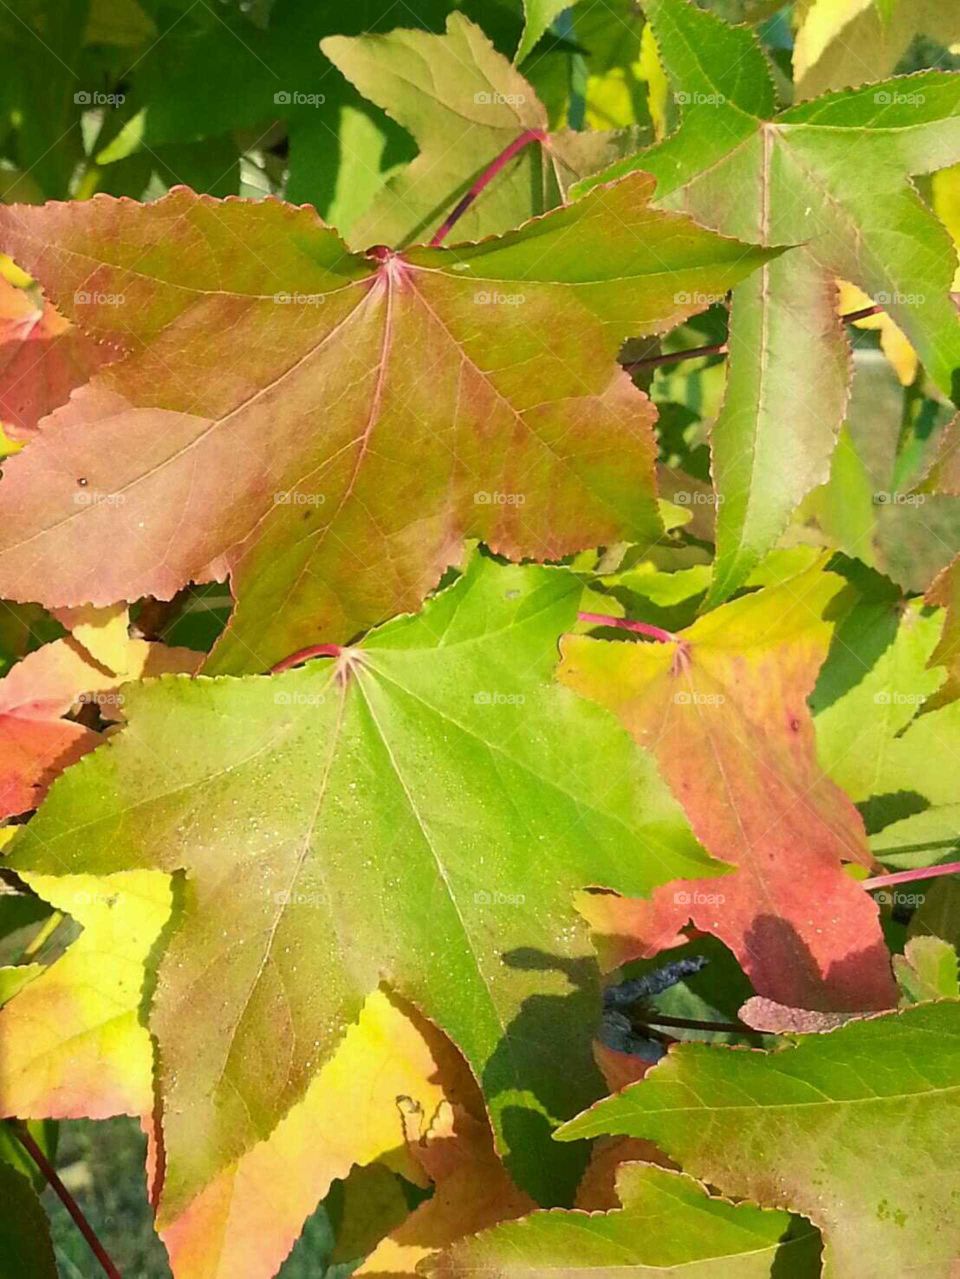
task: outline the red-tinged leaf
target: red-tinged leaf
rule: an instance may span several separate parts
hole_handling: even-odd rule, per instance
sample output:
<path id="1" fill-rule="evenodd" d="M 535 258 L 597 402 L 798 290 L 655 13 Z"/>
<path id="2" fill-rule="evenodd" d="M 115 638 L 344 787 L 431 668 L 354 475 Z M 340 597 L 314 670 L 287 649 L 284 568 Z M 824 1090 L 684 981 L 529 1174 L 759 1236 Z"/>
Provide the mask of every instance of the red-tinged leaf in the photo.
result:
<path id="1" fill-rule="evenodd" d="M 783 584 L 740 599 L 701 618 L 672 644 L 622 643 L 569 635 L 563 643 L 562 682 L 615 711 L 640 743 L 655 753 L 662 771 L 708 852 L 738 868 L 735 874 L 710 881 L 691 881 L 659 887 L 649 902 L 582 893 L 581 908 L 597 932 L 607 938 L 604 957 L 610 964 L 679 944 L 679 929 L 689 921 L 720 938 L 734 951 L 759 994 L 791 1006 L 830 1010 L 878 1009 L 895 1005 L 896 994 L 874 902 L 842 868 L 843 862 L 871 863 L 861 819 L 849 798 L 819 770 L 807 699 L 826 654 L 832 628 L 827 616 L 842 581 L 816 568 Z"/>
<path id="2" fill-rule="evenodd" d="M 511 558 L 555 559 L 582 547 L 657 534 L 651 405 L 614 361 L 625 336 L 667 330 L 778 251 L 755 250 L 648 207 L 653 180 L 638 173 L 506 235 L 460 248 L 352 254 L 310 207 L 199 197 L 181 187 L 149 206 L 99 197 L 85 203 L 0 208 L 0 241 L 95 337 L 121 338 L 131 353 L 80 390 L 6 468 L 0 491 L 0 595 L 58 606 L 172 595 L 184 583 L 229 575 L 238 606 L 209 670 L 260 670 L 315 640 L 340 641 L 390 614 L 415 608 L 472 536 Z M 70 301 L 81 288 L 104 302 L 79 309 Z"/>
<path id="3" fill-rule="evenodd" d="M 435 1187 L 433 1197 L 421 1205 L 370 1254 L 355 1274 L 367 1276 L 411 1276 L 420 1272 L 422 1265 L 451 1243 L 503 1221 L 518 1218 L 535 1207 L 535 1202 L 513 1183 L 495 1150 L 492 1134 L 479 1090 L 460 1056 L 443 1044 L 437 1056 L 447 1095 L 432 1116 L 426 1116 L 409 1133 L 410 1149 Z"/>
<path id="4" fill-rule="evenodd" d="M 76 722 L 63 718 L 85 695 L 95 698 L 110 719 L 123 700 L 116 688 L 127 680 L 170 671 L 195 671 L 203 654 L 128 639 L 126 668 L 114 673 L 95 662 L 75 640 L 60 640 L 41 648 L 20 661 L 0 683 L 0 817 L 8 817 L 34 809 L 57 774 L 103 740 L 100 734 Z"/>
<path id="5" fill-rule="evenodd" d="M 91 340 L 46 302 L 38 304 L 25 290 L 15 287 L 0 275 L 0 420 L 9 436 L 16 441 L 29 440 L 41 418 L 66 402 L 72 390 L 86 382 L 96 369 L 116 355 L 114 351 Z"/>
<path id="6" fill-rule="evenodd" d="M 457 1173 L 457 1164 L 470 1161 L 471 1151 L 463 1151 L 457 1125 L 486 1133 L 479 1144 L 499 1170 L 500 1190 L 510 1182 L 495 1155 L 488 1126 L 478 1121 L 484 1114 L 477 1090 L 458 1055 L 433 1026 L 380 990 L 368 998 L 357 1023 L 349 1029 L 334 1056 L 318 1073 L 301 1102 L 292 1108 L 269 1137 L 221 1172 L 183 1212 L 162 1217 L 160 1231 L 169 1254 L 175 1279 L 268 1279 L 276 1273 L 315 1206 L 336 1179 L 377 1159 L 414 1182 L 447 1181 L 461 1187 L 470 1174 Z M 531 1201 L 511 1187 L 516 1207 L 506 1192 L 495 1200 L 503 1210 L 478 1216 L 478 1227 L 524 1211 Z M 471 1098 L 473 1115 L 463 1111 L 464 1092 Z M 399 1244 L 388 1252 L 399 1256 Z"/>

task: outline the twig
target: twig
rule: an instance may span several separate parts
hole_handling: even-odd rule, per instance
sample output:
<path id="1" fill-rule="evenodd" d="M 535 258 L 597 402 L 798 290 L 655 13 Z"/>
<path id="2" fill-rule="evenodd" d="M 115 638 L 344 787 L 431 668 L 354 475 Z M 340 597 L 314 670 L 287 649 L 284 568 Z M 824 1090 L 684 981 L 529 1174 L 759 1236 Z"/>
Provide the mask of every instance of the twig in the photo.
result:
<path id="1" fill-rule="evenodd" d="M 687 349 L 644 358 L 636 361 L 627 362 L 622 366 L 630 373 L 646 368 L 653 368 L 680 362 L 690 359 L 714 355 L 724 355 L 728 353 L 728 345 L 725 341 L 716 344 Z"/>
<path id="2" fill-rule="evenodd" d="M 276 664 L 271 669 L 271 674 L 277 674 L 292 668 L 310 659 L 318 657 L 330 657 L 335 658 L 339 657 L 342 651 L 341 646 L 334 644 L 318 644 L 299 650 Z"/>
<path id="3" fill-rule="evenodd" d="M 885 887 L 892 885 L 960 873 L 960 861 L 922 868 L 892 873 L 878 876 L 862 881 L 862 886 L 868 891 Z"/>
<path id="4" fill-rule="evenodd" d="M 627 630 L 644 635 L 659 642 L 670 643 L 678 642 L 678 636 L 671 632 L 651 624 L 587 612 L 579 612 L 578 620 L 596 625 L 613 627 Z"/>
<path id="5" fill-rule="evenodd" d="M 631 373 L 644 369 L 673 364 L 692 359 L 717 355 L 728 355 L 729 347 L 727 341 L 710 345 L 662 354 L 624 363 L 622 367 Z M 854 323 L 871 316 L 884 313 L 883 306 L 872 305 L 841 316 L 841 323 Z"/>
<path id="6" fill-rule="evenodd" d="M 496 157 L 491 162 L 458 203 L 437 231 L 430 242 L 431 247 L 437 247 L 442 243 L 453 227 L 486 187 L 502 170 L 511 159 L 533 142 L 546 143 L 548 135 L 541 129 L 530 129 L 523 132 Z"/>
<path id="7" fill-rule="evenodd" d="M 111 1279 L 122 1279 L 121 1275 L 104 1248 L 79 1206 L 22 1121 L 12 1120 L 9 1124 L 10 1129 L 36 1165 L 77 1226 L 106 1275 Z"/>

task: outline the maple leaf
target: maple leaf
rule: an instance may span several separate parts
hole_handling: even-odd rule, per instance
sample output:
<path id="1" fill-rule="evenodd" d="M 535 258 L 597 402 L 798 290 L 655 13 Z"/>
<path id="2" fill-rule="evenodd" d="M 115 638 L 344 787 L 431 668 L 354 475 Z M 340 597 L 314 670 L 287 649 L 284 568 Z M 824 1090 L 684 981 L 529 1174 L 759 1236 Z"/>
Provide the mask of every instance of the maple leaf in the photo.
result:
<path id="1" fill-rule="evenodd" d="M 508 169 L 501 171 L 457 221 L 457 239 L 465 240 L 505 231 L 561 203 L 573 183 L 609 165 L 640 143 L 636 129 L 613 133 L 564 130 L 549 134 L 547 112 L 531 85 L 494 47 L 482 30 L 459 12 L 448 16 L 446 35 L 400 29 L 383 35 L 333 36 L 321 41 L 321 50 L 364 95 L 386 111 L 417 139 L 420 155 L 390 179 L 349 233 L 349 243 L 358 248 L 381 242 L 398 248 L 427 236 L 496 158 L 526 133 L 536 132 L 544 145 L 525 147 Z"/>
<path id="2" fill-rule="evenodd" d="M 888 755 L 895 741 L 935 695 L 944 675 L 937 664 L 936 653 L 944 615 L 924 607 L 921 600 L 904 605 L 897 591 L 890 589 L 877 598 L 860 598 L 838 623 L 835 644 L 819 675 L 811 700 L 815 721 L 818 758 L 825 771 L 857 803 L 883 793 Z"/>
<path id="3" fill-rule="evenodd" d="M 946 611 L 942 636 L 930 663 L 945 666 L 948 673 L 946 684 L 935 704 L 941 705 L 960 697 L 960 555 L 940 572 L 927 591 L 926 600 L 931 605 L 943 607 Z M 960 416 L 956 416 L 942 431 L 940 446 L 928 473 L 918 487 L 920 494 L 937 493 L 960 496 Z"/>
<path id="4" fill-rule="evenodd" d="M 380 1247 L 379 1260 L 389 1257 L 392 1267 L 432 1253 L 460 1235 L 535 1206 L 511 1182 L 495 1153 L 479 1090 L 458 1054 L 431 1025 L 382 991 L 375 991 L 300 1101 L 265 1140 L 219 1174 L 179 1216 L 164 1213 L 162 1165 L 154 1170 L 152 1198 L 160 1200 L 161 1233 L 176 1279 L 225 1279 L 242 1269 L 245 1279 L 271 1279 L 294 1243 L 307 1217 L 337 1178 L 377 1160 L 415 1183 L 436 1181 L 442 1190 Z M 24 876 L 30 889 L 84 926 L 80 938 L 48 969 L 30 973 L 30 987 L 0 1008 L 0 1033 L 6 1046 L 0 1061 L 0 1114 L 42 1118 L 103 1118 L 119 1114 L 141 1116 L 154 1148 L 153 1046 L 140 1017 L 149 959 L 172 905 L 169 877 L 149 870 L 104 876 Z"/>
<path id="5" fill-rule="evenodd" d="M 428 1264 L 446 1245 L 501 1221 L 522 1216 L 538 1206 L 528 1195 L 517 1189 L 497 1155 L 483 1101 L 476 1084 L 462 1059 L 447 1043 L 441 1043 L 434 1049 L 446 1093 L 432 1116 L 411 1115 L 408 1124 L 408 1147 L 434 1187 L 433 1197 L 423 1203 L 373 1248 L 353 1273 L 366 1276 L 398 1276 L 422 1274 Z"/>
<path id="6" fill-rule="evenodd" d="M 186 872 L 184 905 L 162 959 L 150 1023 L 159 1044 L 169 1211 L 179 1212 L 217 1172 L 267 1135 L 296 1101 L 371 991 L 385 980 L 451 1036 L 484 1086 L 501 1149 L 511 1148 L 511 1172 L 548 1198 L 567 1171 L 537 1158 L 537 1134 L 593 1086 L 589 1007 L 598 995 L 590 942 L 570 903 L 573 890 L 595 884 L 642 897 L 657 883 L 718 870 L 696 843 L 646 758 L 606 713 L 550 682 L 558 638 L 575 620 L 581 584 L 569 571 L 496 565 L 478 556 L 465 578 L 430 602 L 421 614 L 391 622 L 336 658 L 268 679 L 166 679 L 126 689 L 125 728 L 66 775 L 11 850 L 8 865 L 29 871 L 103 873 L 142 867 Z M 564 1043 L 565 1075 L 555 1075 L 556 1043 Z"/>
<path id="7" fill-rule="evenodd" d="M 55 641 L 24 657 L 0 682 L 0 816 L 7 817 L 28 811 L 38 804 L 53 777 L 101 741 L 101 735 L 82 724 L 64 718 L 77 703 L 90 695 L 110 719 L 124 698 L 116 690 L 128 680 L 170 671 L 194 671 L 204 655 L 126 637 L 123 665 L 119 671 L 108 670 L 71 639 Z"/>
<path id="8" fill-rule="evenodd" d="M 957 557 L 931 584 L 926 597 L 928 603 L 942 607 L 947 611 L 939 644 L 931 657 L 931 664 L 939 664 L 947 669 L 948 677 L 944 688 L 936 704 L 944 704 L 960 697 L 960 557 Z"/>
<path id="9" fill-rule="evenodd" d="M 529 55 L 555 19 L 570 6 L 569 0 L 524 0 L 525 23 L 521 41 L 516 54 L 516 61 L 521 62 Z"/>
<path id="10" fill-rule="evenodd" d="M 217 201 L 180 189 L 148 206 L 98 197 L 82 204 L 0 207 L 0 239 L 66 306 L 81 285 L 106 303 L 84 308 L 86 327 L 99 336 L 121 337 L 131 353 L 74 394 L 23 452 L 6 464 L 0 490 L 0 595 L 59 606 L 171 595 L 186 582 L 230 575 L 238 608 L 208 670 L 260 670 L 317 639 L 345 640 L 385 616 L 416 607 L 472 535 L 508 556 L 554 559 L 583 546 L 657 534 L 651 405 L 614 361 L 627 333 L 662 331 L 703 306 L 703 293 L 726 290 L 769 255 L 645 207 L 652 180 L 637 174 L 504 236 L 471 246 L 352 255 L 312 210 L 273 202 Z"/>
<path id="11" fill-rule="evenodd" d="M 910 0 L 909 4 L 895 0 L 808 0 L 800 15 L 793 58 L 794 77 L 799 97 L 807 98 L 891 74 L 918 34 L 934 36 L 946 47 L 960 40 L 960 14 L 955 7 L 937 0 Z"/>
<path id="12" fill-rule="evenodd" d="M 477 1087 L 457 1054 L 433 1027 L 381 991 L 375 991 L 300 1101 L 265 1140 L 219 1174 L 179 1216 L 164 1213 L 162 1161 L 154 1171 L 152 1197 L 160 1201 L 161 1233 L 176 1279 L 220 1279 L 242 1272 L 246 1279 L 269 1279 L 279 1268 L 306 1220 L 335 1180 L 378 1159 L 413 1182 L 446 1182 L 444 1193 L 385 1246 L 391 1257 L 426 1254 L 463 1233 L 471 1219 L 476 1229 L 534 1206 L 511 1183 L 496 1155 Z M 169 877 L 155 871 L 135 871 L 106 876 L 25 876 L 29 888 L 83 925 L 81 937 L 50 968 L 31 975 L 30 987 L 0 1009 L 0 1031 L 6 1048 L 0 1060 L 0 1114 L 39 1118 L 103 1118 L 119 1114 L 141 1116 L 154 1148 L 153 1045 L 140 1016 L 150 956 L 172 907 Z M 411 1241 L 433 1237 L 433 1248 L 416 1250 Z M 463 1184 L 473 1186 L 472 1200 L 464 1201 Z M 444 1217 L 452 1219 L 444 1234 L 436 1233 Z M 482 1175 L 485 1194 L 475 1194 Z"/>
<path id="13" fill-rule="evenodd" d="M 652 751 L 699 839 L 714 856 L 738 867 L 736 874 L 708 883 L 672 884 L 656 889 L 651 902 L 626 902 L 608 895 L 581 895 L 580 906 L 597 932 L 607 937 L 609 966 L 679 943 L 678 929 L 688 921 L 722 939 L 734 952 L 759 993 L 785 1004 L 830 1010 L 890 1007 L 896 999 L 875 903 L 842 869 L 843 861 L 872 865 L 861 817 L 847 796 L 823 774 L 817 762 L 813 726 L 806 700 L 828 649 L 832 626 L 827 614 L 843 580 L 816 568 L 781 585 L 747 595 L 702 617 L 669 644 L 627 643 L 571 635 L 563 641 L 560 681 L 616 712 L 640 744 Z"/>
<path id="14" fill-rule="evenodd" d="M 797 1279 L 815 1279 L 819 1274 L 819 1240 L 816 1230 L 798 1218 L 744 1204 L 735 1205 L 711 1195 L 690 1176 L 641 1163 L 627 1163 L 620 1168 L 616 1185 L 621 1207 L 608 1212 L 539 1211 L 518 1221 L 502 1224 L 452 1247 L 430 1272 L 445 1279 L 474 1276 L 504 1279 L 529 1279 L 586 1274 L 612 1278 L 625 1275 L 660 1276 L 691 1272 L 706 1279 L 769 1279 L 782 1273 Z"/>
<path id="15" fill-rule="evenodd" d="M 0 1059 L 0 1115 L 30 1118 L 103 1118 L 120 1114 L 142 1116 L 153 1108 L 153 1049 L 149 1033 L 140 1020 L 147 960 L 173 905 L 169 877 L 153 871 L 131 871 L 98 879 L 88 876 L 23 876 L 30 889 L 83 926 L 83 932 L 62 957 L 45 969 L 0 1010 L 0 1033 L 5 1047 Z"/>
<path id="16" fill-rule="evenodd" d="M 693 1044 L 678 1045 L 643 1081 L 602 1102 L 559 1131 L 563 1140 L 614 1132 L 652 1139 L 687 1170 L 727 1194 L 802 1213 L 822 1229 L 825 1244 L 823 1279 L 899 1279 L 911 1273 L 930 1279 L 951 1279 L 957 1258 L 956 1201 L 960 1190 L 955 1154 L 960 1125 L 960 1002 L 945 1001 L 914 1006 L 901 1012 L 851 1022 L 829 1033 L 792 1037 L 782 1049 L 767 1053 Z M 897 1159 L 887 1157 L 892 1131 L 905 1134 L 896 1144 Z"/>
<path id="17" fill-rule="evenodd" d="M 943 998 L 960 998 L 960 986 L 958 982 L 958 953 L 950 943 L 939 938 L 930 936 L 914 936 L 907 941 L 903 955 L 895 955 L 892 960 L 898 983 L 903 993 L 904 1002 L 917 1003 Z"/>
<path id="18" fill-rule="evenodd" d="M 485 1167 L 476 1161 L 478 1145 L 489 1168 L 481 1207 L 474 1206 L 478 1228 L 530 1204 L 513 1188 L 496 1156 L 480 1100 L 472 1104 L 480 1113 L 471 1118 L 462 1105 L 463 1090 L 478 1092 L 456 1054 L 434 1028 L 382 991 L 375 991 L 365 1002 L 357 1023 L 349 1028 L 331 1060 L 320 1069 L 303 1096 L 266 1139 L 220 1173 L 181 1214 L 171 1217 L 160 1195 L 160 1230 L 176 1279 L 224 1279 L 242 1273 L 245 1279 L 269 1279 L 279 1268 L 312 1211 L 336 1178 L 345 1178 L 353 1167 L 366 1167 L 377 1161 L 415 1183 L 431 1184 L 423 1168 L 438 1182 L 476 1178 Z M 381 1245 L 394 1261 L 401 1255 L 405 1237 L 423 1237 L 423 1224 L 436 1223 L 438 1205 L 426 1213 L 427 1222 L 410 1223 L 393 1245 Z M 466 1227 L 471 1209 L 458 1189 L 454 1217 Z M 432 1250 L 408 1247 L 418 1257 Z M 457 1173 L 456 1166 L 463 1161 L 468 1171 Z M 448 1184 L 439 1204 L 450 1195 Z"/>
<path id="19" fill-rule="evenodd" d="M 686 211 L 704 224 L 758 243 L 803 245 L 769 264 L 734 291 L 730 324 L 728 384 L 724 405 L 712 433 L 713 478 L 721 502 L 717 515 L 717 559 L 710 599 L 715 603 L 733 593 L 779 537 L 800 500 L 829 475 L 829 460 L 847 403 L 850 355 L 837 314 L 837 280 L 849 280 L 885 306 L 916 349 L 933 379 L 948 396 L 960 393 L 960 321 L 949 295 L 957 258 L 949 234 L 912 188 L 908 177 L 946 167 L 960 159 L 960 77 L 933 71 L 835 94 L 776 113 L 774 90 L 760 43 L 748 28 L 731 28 L 686 0 L 649 0 L 646 10 L 683 111 L 681 127 L 673 136 L 578 187 L 641 168 L 657 176 L 656 204 Z"/>
<path id="20" fill-rule="evenodd" d="M 87 381 L 94 371 L 114 355 L 110 349 L 91 340 L 54 309 L 50 302 L 34 300 L 28 292 L 13 285 L 0 274 L 0 420 L 13 440 L 21 442 L 30 438 L 41 418 L 67 401 L 71 390 Z"/>

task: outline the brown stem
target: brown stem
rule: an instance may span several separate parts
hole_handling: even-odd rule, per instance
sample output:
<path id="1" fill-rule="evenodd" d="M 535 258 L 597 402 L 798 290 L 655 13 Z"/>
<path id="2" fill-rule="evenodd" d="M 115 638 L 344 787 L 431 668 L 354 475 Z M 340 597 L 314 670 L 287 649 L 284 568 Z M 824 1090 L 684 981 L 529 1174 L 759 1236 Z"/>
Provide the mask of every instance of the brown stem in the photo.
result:
<path id="1" fill-rule="evenodd" d="M 630 373 L 647 368 L 652 368 L 681 362 L 686 360 L 713 355 L 724 355 L 728 353 L 728 346 L 726 342 L 657 355 L 626 363 L 622 366 Z"/>
<path id="2" fill-rule="evenodd" d="M 710 345 L 657 355 L 626 363 L 622 366 L 631 373 L 644 369 L 673 364 L 692 359 L 716 355 L 726 355 L 729 351 L 728 342 L 723 342 Z M 884 313 L 884 307 L 872 305 L 841 316 L 841 323 L 854 323 L 871 316 Z"/>
<path id="3" fill-rule="evenodd" d="M 106 1275 L 111 1279 L 122 1279 L 120 1272 L 110 1258 L 79 1206 L 22 1121 L 14 1120 L 9 1122 L 10 1129 L 36 1165 L 75 1223 Z"/>

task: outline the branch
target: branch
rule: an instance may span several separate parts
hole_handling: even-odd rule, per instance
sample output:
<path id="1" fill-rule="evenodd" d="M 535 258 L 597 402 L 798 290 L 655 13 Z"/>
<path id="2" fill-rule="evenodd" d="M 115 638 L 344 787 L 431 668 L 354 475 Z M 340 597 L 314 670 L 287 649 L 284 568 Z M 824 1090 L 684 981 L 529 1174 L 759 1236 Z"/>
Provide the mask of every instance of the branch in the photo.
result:
<path id="1" fill-rule="evenodd" d="M 111 1279 L 122 1279 L 120 1272 L 113 1263 L 81 1209 L 23 1122 L 19 1120 L 10 1120 L 7 1125 L 34 1162 L 77 1226 L 106 1275 Z"/>
<path id="2" fill-rule="evenodd" d="M 596 625 L 613 627 L 627 630 L 644 635 L 659 642 L 668 643 L 679 642 L 679 637 L 673 633 L 651 624 L 587 612 L 579 612 L 578 620 Z"/>
<path id="3" fill-rule="evenodd" d="M 458 203 L 438 230 L 430 242 L 430 247 L 437 247 L 441 244 L 455 224 L 459 220 L 489 183 L 499 174 L 512 158 L 533 142 L 538 142 L 544 145 L 547 141 L 547 134 L 541 129 L 528 129 L 521 134 L 496 157 L 490 163 Z"/>
<path id="4" fill-rule="evenodd" d="M 680 362 L 691 359 L 715 355 L 727 355 L 729 345 L 725 342 L 652 356 L 623 364 L 623 368 L 631 373 L 648 368 L 653 368 Z"/>
<path id="5" fill-rule="evenodd" d="M 719 355 L 727 355 L 729 351 L 728 342 L 721 343 L 662 354 L 624 363 L 622 367 L 631 373 L 645 369 L 682 362 L 691 359 Z M 841 323 L 854 323 L 871 316 L 884 313 L 884 307 L 873 305 L 841 316 Z"/>

